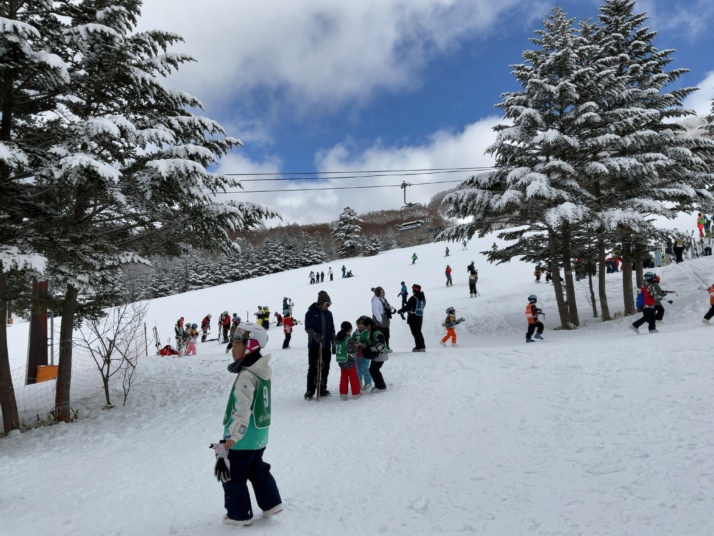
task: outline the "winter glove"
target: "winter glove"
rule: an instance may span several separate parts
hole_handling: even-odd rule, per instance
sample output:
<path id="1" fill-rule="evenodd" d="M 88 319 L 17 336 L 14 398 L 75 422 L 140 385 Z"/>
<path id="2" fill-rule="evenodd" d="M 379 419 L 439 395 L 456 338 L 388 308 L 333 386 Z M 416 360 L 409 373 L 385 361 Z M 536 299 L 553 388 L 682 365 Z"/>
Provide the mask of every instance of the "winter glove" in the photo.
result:
<path id="1" fill-rule="evenodd" d="M 672 300 L 668 300 L 666 301 L 670 304 L 673 304 L 673 301 Z"/>
<path id="2" fill-rule="evenodd" d="M 230 463 L 228 459 L 228 451 L 223 440 L 214 446 L 217 459 L 214 468 L 214 475 L 218 482 L 224 483 L 230 480 Z"/>
<path id="3" fill-rule="evenodd" d="M 332 346 L 331 351 L 332 355 L 336 355 L 336 347 L 334 346 Z"/>

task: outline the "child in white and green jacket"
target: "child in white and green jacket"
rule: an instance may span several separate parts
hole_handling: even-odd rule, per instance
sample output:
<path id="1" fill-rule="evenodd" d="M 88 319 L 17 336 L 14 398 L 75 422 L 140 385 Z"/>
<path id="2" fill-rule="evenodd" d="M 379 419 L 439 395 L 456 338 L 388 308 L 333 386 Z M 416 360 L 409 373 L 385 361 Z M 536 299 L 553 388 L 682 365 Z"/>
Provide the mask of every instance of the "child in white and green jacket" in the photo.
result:
<path id="1" fill-rule="evenodd" d="M 228 478 L 222 478 L 224 493 L 224 505 L 227 512 L 223 519 L 226 524 L 246 526 L 251 524 L 253 515 L 247 482 L 250 478 L 259 508 L 263 511 L 263 516 L 275 515 L 283 510 L 282 501 L 275 481 L 270 470 L 271 466 L 263 460 L 263 454 L 268 442 L 271 413 L 271 382 L 272 370 L 269 364 L 270 354 L 262 356 L 260 350 L 267 342 L 267 335 L 262 327 L 249 323 L 241 325 L 233 334 L 232 355 L 233 361 L 227 370 L 237 374 L 227 405 L 223 422 L 224 431 L 223 444 L 228 451 L 227 456 L 230 474 Z"/>
<path id="2" fill-rule="evenodd" d="M 336 361 L 340 368 L 341 374 L 339 388 L 340 396 L 342 400 L 347 400 L 348 386 L 348 381 L 352 391 L 353 398 L 357 399 L 361 396 L 360 381 L 358 377 L 356 363 L 357 347 L 351 336 L 352 330 L 352 326 L 350 322 L 345 321 L 341 323 L 341 328 L 336 337 Z"/>

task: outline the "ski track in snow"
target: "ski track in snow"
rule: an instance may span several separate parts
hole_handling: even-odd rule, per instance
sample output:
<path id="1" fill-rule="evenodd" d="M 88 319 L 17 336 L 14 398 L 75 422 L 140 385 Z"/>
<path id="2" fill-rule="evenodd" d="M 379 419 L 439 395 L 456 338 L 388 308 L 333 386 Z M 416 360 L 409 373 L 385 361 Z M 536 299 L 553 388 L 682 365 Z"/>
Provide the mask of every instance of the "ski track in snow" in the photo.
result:
<path id="1" fill-rule="evenodd" d="M 488 250 L 494 238 L 474 239 L 467 250 L 443 259 L 443 243 L 320 265 L 339 274 L 343 263 L 360 277 L 313 285 L 303 284 L 311 267 L 153 301 L 147 319 L 150 328 L 155 321 L 165 342 L 178 315 L 197 322 L 209 311 L 215 318 L 226 308 L 243 316 L 263 303 L 278 311 L 284 295 L 293 298 L 298 320 L 322 288 L 331 295 L 336 325 L 370 311 L 371 286 L 384 286 L 390 304 L 399 307 L 399 281 L 422 284 L 427 298 L 424 329 L 428 352 L 414 355 L 409 330 L 397 315 L 392 319 L 392 354 L 382 369 L 389 391 L 343 402 L 338 395 L 339 369 L 333 360 L 328 383 L 333 395 L 319 401 L 303 401 L 307 360 L 305 328 L 297 326 L 290 349 L 281 351 L 282 331 L 271 326 L 268 349 L 273 367 L 273 424 L 265 459 L 271 464 L 287 510 L 273 519 L 256 518 L 250 534 L 414 535 L 425 534 L 641 536 L 714 534 L 714 447 L 712 391 L 711 327 L 699 323 L 708 306 L 708 294 L 697 288 L 712 284 L 712 256 L 659 269 L 663 288 L 678 290 L 656 335 L 627 330 L 631 317 L 604 323 L 592 318 L 585 281 L 577 283 L 582 329 L 556 332 L 557 310 L 551 286 L 532 282 L 532 266 L 517 262 L 492 267 L 476 251 Z M 206 342 L 195 357 L 142 359 L 127 406 L 100 412 L 101 398 L 81 403 L 78 423 L 48 427 L 0 440 L 0 534 L 4 535 L 221 535 L 244 529 L 221 525 L 223 492 L 212 476 L 213 455 L 207 446 L 222 434 L 221 421 L 233 377 L 225 370 L 228 360 L 222 344 Z M 544 341 L 525 345 L 525 303 L 531 292 L 539 295 L 539 305 L 546 311 Z M 467 320 L 457 328 L 459 347 L 440 347 L 444 309 L 450 305 Z M 21 362 L 26 350 L 27 324 L 16 324 L 9 332 L 12 358 Z M 622 309 L 620 274 L 607 275 L 611 314 Z M 479 298 L 468 298 L 466 266 L 473 259 L 479 270 Z M 443 270 L 448 261 L 454 270 L 454 287 L 445 288 Z M 416 265 L 409 265 L 413 250 L 420 256 Z"/>

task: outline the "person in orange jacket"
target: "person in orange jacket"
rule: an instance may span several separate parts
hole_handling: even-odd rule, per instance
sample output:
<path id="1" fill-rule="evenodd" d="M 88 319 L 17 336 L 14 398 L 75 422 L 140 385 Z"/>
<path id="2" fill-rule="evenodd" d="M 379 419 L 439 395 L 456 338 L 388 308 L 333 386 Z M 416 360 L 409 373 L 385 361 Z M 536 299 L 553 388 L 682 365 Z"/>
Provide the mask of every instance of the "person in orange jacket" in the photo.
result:
<path id="1" fill-rule="evenodd" d="M 291 347 L 289 346 L 294 325 L 295 325 L 294 319 L 292 317 L 288 312 L 283 316 L 282 321 L 283 329 L 285 336 L 282 347 L 284 349 L 288 349 Z"/>
<path id="2" fill-rule="evenodd" d="M 531 337 L 535 331 L 535 339 L 543 340 L 542 333 L 544 329 L 544 325 L 539 321 L 538 316 L 539 314 L 543 314 L 541 309 L 537 308 L 537 295 L 530 295 L 528 298 L 528 304 L 525 311 L 528 323 L 528 327 L 526 335 L 526 343 L 536 342 Z"/>

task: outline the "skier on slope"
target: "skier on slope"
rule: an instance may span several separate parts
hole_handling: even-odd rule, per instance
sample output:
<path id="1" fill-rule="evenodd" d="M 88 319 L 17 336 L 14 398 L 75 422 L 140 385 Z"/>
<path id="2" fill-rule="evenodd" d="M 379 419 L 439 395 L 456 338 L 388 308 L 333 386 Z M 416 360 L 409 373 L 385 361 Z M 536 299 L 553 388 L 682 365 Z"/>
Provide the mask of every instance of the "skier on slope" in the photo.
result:
<path id="1" fill-rule="evenodd" d="M 657 292 L 654 285 L 655 274 L 652 272 L 646 272 L 644 275 L 644 284 L 641 290 L 644 299 L 643 312 L 643 316 L 631 324 L 631 329 L 637 333 L 639 333 L 638 328 L 643 324 L 647 322 L 650 334 L 657 333 L 656 325 L 655 308 Z"/>
<path id="2" fill-rule="evenodd" d="M 543 314 L 542 310 L 537 307 L 537 295 L 530 295 L 528 298 L 528 304 L 525 311 L 528 324 L 528 327 L 526 335 L 526 343 L 536 342 L 531 337 L 535 331 L 535 339 L 543 340 L 542 333 L 544 329 L 544 325 L 539 320 L 538 315 Z"/>

